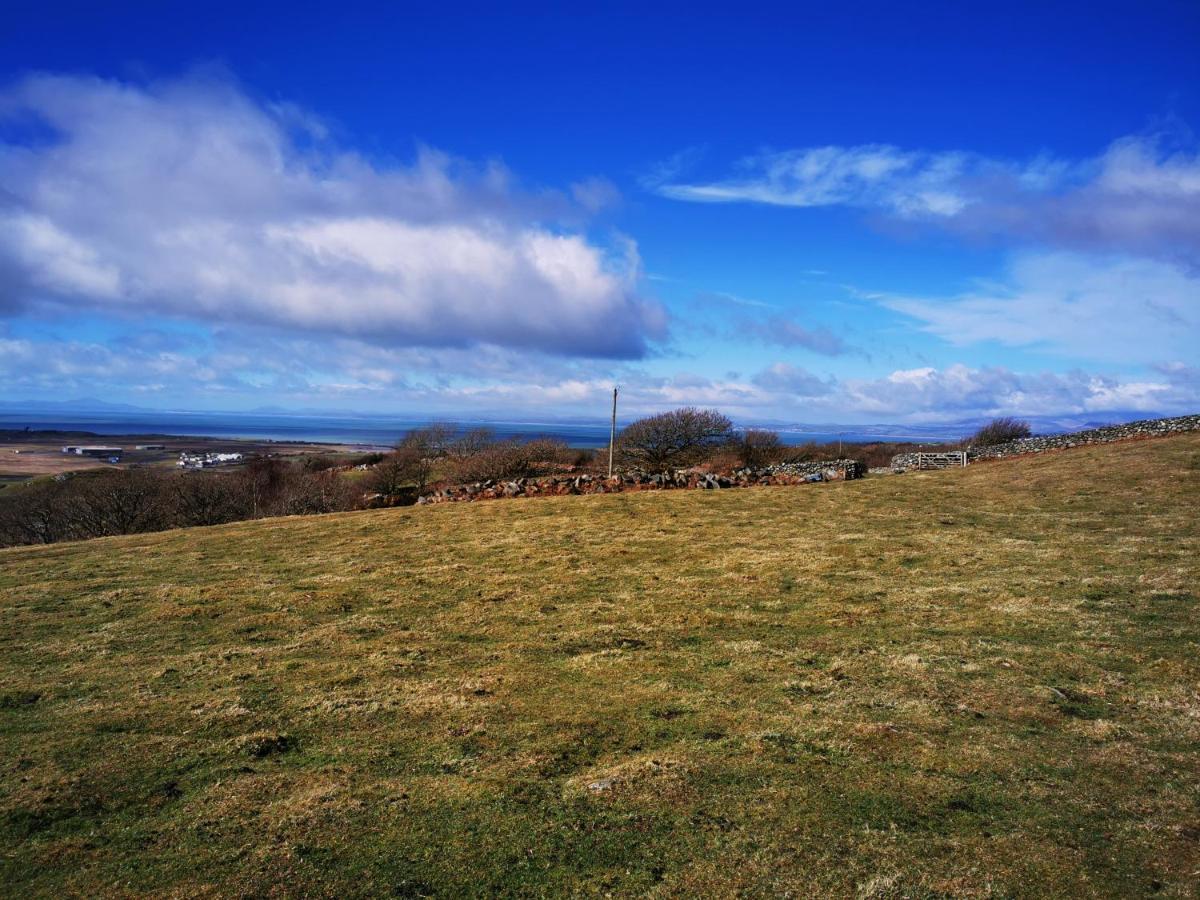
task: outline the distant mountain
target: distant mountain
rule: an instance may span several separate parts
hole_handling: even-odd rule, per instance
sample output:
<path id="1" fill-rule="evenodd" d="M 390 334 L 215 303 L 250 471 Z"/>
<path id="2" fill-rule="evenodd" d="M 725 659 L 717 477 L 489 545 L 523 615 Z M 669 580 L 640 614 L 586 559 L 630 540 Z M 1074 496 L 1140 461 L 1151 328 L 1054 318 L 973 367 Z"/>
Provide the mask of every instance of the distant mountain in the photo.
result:
<path id="1" fill-rule="evenodd" d="M 158 412 L 158 410 L 122 403 L 112 403 L 95 398 L 77 398 L 72 400 L 60 401 L 0 401 L 0 409 L 22 411 L 43 411 L 60 412 L 64 411 L 85 412 Z"/>

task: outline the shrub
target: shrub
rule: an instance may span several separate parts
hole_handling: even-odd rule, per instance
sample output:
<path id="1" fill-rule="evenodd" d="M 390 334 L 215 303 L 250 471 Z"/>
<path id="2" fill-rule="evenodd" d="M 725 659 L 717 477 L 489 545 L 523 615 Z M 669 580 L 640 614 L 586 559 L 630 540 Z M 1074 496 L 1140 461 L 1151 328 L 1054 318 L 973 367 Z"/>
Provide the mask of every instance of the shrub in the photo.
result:
<path id="1" fill-rule="evenodd" d="M 540 438 L 528 441 L 521 441 L 513 439 L 492 442 L 473 453 L 454 460 L 451 471 L 452 480 L 462 483 L 472 482 L 509 480 L 532 476 L 556 469 L 567 463 L 570 458 L 571 450 L 561 441 L 548 438 Z"/>
<path id="2" fill-rule="evenodd" d="M 633 422 L 619 433 L 619 448 L 622 462 L 627 465 L 635 465 L 654 471 L 663 471 L 673 468 L 695 464 L 716 448 L 729 443 L 734 435 L 732 424 L 727 417 L 715 410 L 704 410 L 688 407 L 652 416 Z"/>
<path id="3" fill-rule="evenodd" d="M 387 496 L 397 496 L 404 492 L 407 487 L 413 483 L 411 475 L 411 460 L 404 454 L 394 452 L 383 457 L 373 468 L 367 482 L 368 489 Z"/>
<path id="4" fill-rule="evenodd" d="M 216 524 L 265 516 L 323 513 L 355 508 L 361 495 L 361 488 L 335 471 L 307 471 L 303 462 L 296 464 L 264 456 L 253 459 L 239 472 L 170 472 L 149 468 L 87 472 L 37 481 L 5 491 L 0 501 L 0 545 L 40 543 L 162 530 L 175 527 Z"/>
<path id="5" fill-rule="evenodd" d="M 311 472 L 324 471 L 335 467 L 341 464 L 339 460 L 326 454 L 312 454 L 306 455 L 302 458 L 301 464 L 305 470 Z"/>
<path id="6" fill-rule="evenodd" d="M 433 423 L 427 426 L 410 431 L 398 442 L 394 451 L 380 458 L 375 464 L 369 484 L 372 489 L 382 494 L 393 496 L 414 492 L 418 495 L 423 492 L 432 479 L 439 459 L 447 456 L 457 444 L 456 427 L 447 423 Z"/>
<path id="7" fill-rule="evenodd" d="M 994 419 L 977 431 L 969 440 L 969 446 L 985 446 L 1004 443 L 1024 438 L 1030 437 L 1032 433 L 1029 422 L 1010 417 L 1001 417 Z"/>
<path id="8" fill-rule="evenodd" d="M 748 429 L 739 436 L 736 447 L 741 466 L 757 468 L 771 464 L 779 459 L 784 448 L 778 433 L 769 430 L 757 429 Z"/>

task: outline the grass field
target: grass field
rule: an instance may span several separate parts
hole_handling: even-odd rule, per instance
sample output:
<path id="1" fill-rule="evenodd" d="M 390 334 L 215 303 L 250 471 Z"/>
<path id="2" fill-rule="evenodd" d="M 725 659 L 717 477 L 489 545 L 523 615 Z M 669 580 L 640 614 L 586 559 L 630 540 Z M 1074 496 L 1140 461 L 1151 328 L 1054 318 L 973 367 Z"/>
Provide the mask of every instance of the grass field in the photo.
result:
<path id="1" fill-rule="evenodd" d="M 0 884 L 8 896 L 96 894 L 394 896 L 526 894 L 888 896 L 1197 896 L 1200 875 L 1200 435 L 1091 448 L 946 472 L 813 486 L 576 497 L 372 511 L 0 551 Z"/>

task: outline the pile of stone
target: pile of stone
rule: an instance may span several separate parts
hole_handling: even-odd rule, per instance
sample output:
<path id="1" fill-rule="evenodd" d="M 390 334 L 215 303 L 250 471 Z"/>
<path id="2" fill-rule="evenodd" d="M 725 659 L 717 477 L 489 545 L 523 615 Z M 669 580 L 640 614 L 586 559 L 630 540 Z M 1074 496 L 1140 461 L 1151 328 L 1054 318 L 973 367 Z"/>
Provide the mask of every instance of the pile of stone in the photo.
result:
<path id="1" fill-rule="evenodd" d="M 611 477 L 589 474 L 571 474 L 437 487 L 429 494 L 417 499 L 420 504 L 470 501 L 516 497 L 611 493 L 646 490 L 679 489 L 724 489 L 757 485 L 788 485 L 860 478 L 865 474 L 865 468 L 858 460 L 844 460 L 783 464 L 757 468 L 742 468 L 726 474 L 707 472 L 697 469 L 681 469 L 663 473 L 651 473 L 639 470 L 630 470 Z"/>
<path id="2" fill-rule="evenodd" d="M 1031 437 L 1000 444 L 967 448 L 967 460 L 996 459 L 1138 438 L 1160 437 L 1186 432 L 1200 430 L 1200 414 L 1168 418 L 1144 420 L 1067 434 Z M 892 469 L 898 471 L 918 467 L 916 452 L 895 455 L 891 462 Z"/>

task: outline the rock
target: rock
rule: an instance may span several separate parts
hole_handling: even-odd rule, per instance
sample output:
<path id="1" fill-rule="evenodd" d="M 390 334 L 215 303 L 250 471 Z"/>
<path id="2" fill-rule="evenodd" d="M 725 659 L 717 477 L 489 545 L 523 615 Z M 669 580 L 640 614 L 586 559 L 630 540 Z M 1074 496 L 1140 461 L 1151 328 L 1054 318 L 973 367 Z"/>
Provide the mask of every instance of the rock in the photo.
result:
<path id="1" fill-rule="evenodd" d="M 597 793 L 609 791 L 614 787 L 617 781 L 616 777 L 605 777 L 592 782 L 587 785 L 588 790 Z"/>

